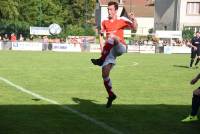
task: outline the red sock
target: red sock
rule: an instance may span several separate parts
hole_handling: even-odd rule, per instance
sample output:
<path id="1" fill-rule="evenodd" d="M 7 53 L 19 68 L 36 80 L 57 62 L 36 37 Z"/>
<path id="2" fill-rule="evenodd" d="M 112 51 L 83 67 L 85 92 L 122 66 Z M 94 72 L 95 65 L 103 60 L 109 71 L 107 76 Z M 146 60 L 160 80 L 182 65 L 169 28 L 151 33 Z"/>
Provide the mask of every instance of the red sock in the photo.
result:
<path id="1" fill-rule="evenodd" d="M 103 51 L 102 51 L 100 59 L 104 61 L 109 53 L 110 53 L 110 51 L 114 45 L 114 41 L 112 42 L 106 41 L 106 42 L 103 48 Z"/>
<path id="2" fill-rule="evenodd" d="M 109 96 L 112 96 L 114 94 L 112 90 L 112 83 L 109 77 L 105 78 L 104 79 L 104 85 L 106 89 Z"/>

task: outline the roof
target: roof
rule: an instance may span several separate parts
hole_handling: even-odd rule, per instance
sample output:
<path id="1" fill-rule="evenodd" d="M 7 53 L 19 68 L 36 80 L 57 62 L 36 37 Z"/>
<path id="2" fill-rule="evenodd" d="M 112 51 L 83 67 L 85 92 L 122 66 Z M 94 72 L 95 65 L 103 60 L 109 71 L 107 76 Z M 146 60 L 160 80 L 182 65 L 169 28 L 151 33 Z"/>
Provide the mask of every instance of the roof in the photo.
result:
<path id="1" fill-rule="evenodd" d="M 122 5 L 124 5 L 126 12 L 128 13 L 132 11 L 136 12 L 135 13 L 135 16 L 138 17 L 153 17 L 154 15 L 154 0 L 122 0 Z M 120 0 L 99 0 L 100 5 L 107 5 L 109 1 L 114 1 L 119 2 Z"/>

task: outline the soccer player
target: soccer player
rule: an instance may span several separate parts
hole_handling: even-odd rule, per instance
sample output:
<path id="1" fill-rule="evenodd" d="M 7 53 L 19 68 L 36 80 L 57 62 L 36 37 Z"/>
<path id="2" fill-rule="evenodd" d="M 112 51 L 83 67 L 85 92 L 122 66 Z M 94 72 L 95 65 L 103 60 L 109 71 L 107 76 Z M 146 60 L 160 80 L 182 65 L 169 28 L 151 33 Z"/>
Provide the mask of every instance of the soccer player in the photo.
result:
<path id="1" fill-rule="evenodd" d="M 197 88 L 197 89 L 193 91 L 192 106 L 192 110 L 189 116 L 182 120 L 182 122 L 186 122 L 197 121 L 198 119 L 197 115 L 199 107 L 200 107 L 200 87 Z M 190 83 L 193 84 L 195 84 L 200 78 L 200 74 L 199 74 L 193 79 L 192 79 Z"/>
<path id="2" fill-rule="evenodd" d="M 200 31 L 197 31 L 196 34 L 196 36 L 192 38 L 191 43 L 190 47 L 191 46 L 192 47 L 191 51 L 191 55 L 190 68 L 192 68 L 192 66 L 196 56 L 197 56 L 197 58 L 195 64 L 196 68 L 198 68 L 198 66 L 197 66 L 200 60 Z"/>
<path id="3" fill-rule="evenodd" d="M 106 33 L 106 39 L 105 44 L 102 51 L 101 56 L 99 59 L 91 59 L 92 63 L 95 65 L 102 66 L 102 76 L 104 83 L 104 85 L 107 91 L 109 98 L 108 96 L 108 100 L 106 106 L 108 108 L 112 106 L 112 102 L 116 99 L 116 96 L 113 91 L 112 86 L 111 80 L 109 76 L 110 72 L 112 68 L 115 64 L 116 57 L 121 55 L 126 52 L 126 45 L 124 39 L 124 35 L 123 31 L 125 28 L 129 28 L 135 30 L 137 29 L 137 23 L 134 14 L 132 13 L 129 14 L 129 19 L 124 17 L 117 17 L 118 5 L 118 3 L 116 2 L 110 1 L 108 4 L 108 19 L 104 20 L 102 23 L 101 29 L 101 33 Z M 100 39 L 100 43 L 101 45 L 101 41 Z M 103 34 L 99 35 L 102 36 Z M 99 38 L 102 39 L 102 37 Z"/>

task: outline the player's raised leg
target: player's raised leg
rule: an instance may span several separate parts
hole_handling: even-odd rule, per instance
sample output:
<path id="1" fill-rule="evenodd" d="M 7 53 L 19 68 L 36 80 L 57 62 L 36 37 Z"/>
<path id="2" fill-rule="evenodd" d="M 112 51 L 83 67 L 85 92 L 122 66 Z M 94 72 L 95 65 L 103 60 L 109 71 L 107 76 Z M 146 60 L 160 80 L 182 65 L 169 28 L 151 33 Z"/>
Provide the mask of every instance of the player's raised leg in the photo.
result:
<path id="1" fill-rule="evenodd" d="M 109 40 L 106 41 L 101 54 L 101 57 L 97 59 L 91 59 L 91 62 L 95 65 L 102 66 L 106 58 L 110 52 L 110 51 L 113 47 L 114 45 L 118 44 L 118 40 L 113 37 L 111 38 L 111 37 L 107 39 Z"/>

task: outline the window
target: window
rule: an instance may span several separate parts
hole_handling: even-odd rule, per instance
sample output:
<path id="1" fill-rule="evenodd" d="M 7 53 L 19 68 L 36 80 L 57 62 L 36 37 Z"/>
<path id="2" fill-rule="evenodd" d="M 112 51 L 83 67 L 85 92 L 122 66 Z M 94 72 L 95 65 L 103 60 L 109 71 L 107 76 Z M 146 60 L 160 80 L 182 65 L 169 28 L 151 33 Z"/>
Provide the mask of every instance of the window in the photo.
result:
<path id="1" fill-rule="evenodd" d="M 186 8 L 187 15 L 200 15 L 200 2 L 187 2 L 187 10 Z"/>
<path id="2" fill-rule="evenodd" d="M 200 31 L 200 26 L 184 26 L 184 28 L 182 29 L 187 30 L 193 30 L 194 32 L 199 31 Z"/>

